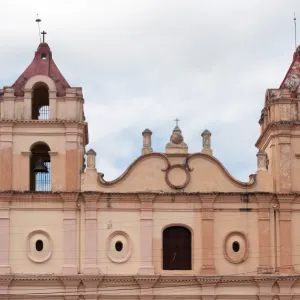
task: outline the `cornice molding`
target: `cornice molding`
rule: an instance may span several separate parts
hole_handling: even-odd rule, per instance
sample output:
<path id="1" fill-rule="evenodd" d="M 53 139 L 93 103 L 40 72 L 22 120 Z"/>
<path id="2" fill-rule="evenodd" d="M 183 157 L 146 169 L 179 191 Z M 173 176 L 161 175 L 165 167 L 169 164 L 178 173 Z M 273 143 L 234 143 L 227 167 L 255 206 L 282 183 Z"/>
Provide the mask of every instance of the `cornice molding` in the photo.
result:
<path id="1" fill-rule="evenodd" d="M 289 130 L 292 128 L 296 127 L 300 127 L 300 121 L 280 121 L 276 122 L 272 122 L 268 124 L 267 125 L 263 132 L 262 132 L 255 145 L 257 148 L 261 149 L 263 145 L 269 137 L 272 130 L 285 129 Z M 280 135 L 278 132 L 276 135 L 272 135 L 272 137 Z"/>
<path id="2" fill-rule="evenodd" d="M 273 284 L 277 282 L 282 285 L 290 286 L 296 282 L 300 282 L 300 274 L 290 275 L 285 275 L 271 274 L 250 276 L 248 275 L 184 275 L 108 275 L 101 274 L 95 275 L 86 275 L 82 274 L 74 275 L 57 275 L 51 274 L 47 275 L 39 274 L 34 275 L 32 274 L 8 274 L 4 275 L 0 275 L 0 283 L 9 283 L 13 281 L 50 281 L 55 282 L 59 281 L 64 282 L 69 285 L 77 284 L 78 285 L 82 282 L 94 281 L 99 283 L 116 285 L 128 283 L 148 284 L 156 283 L 163 284 L 177 283 L 176 284 L 193 283 L 197 282 L 202 285 L 211 284 L 234 283 L 233 284 L 249 282 L 255 283 L 260 285 L 265 283 L 268 284 Z"/>

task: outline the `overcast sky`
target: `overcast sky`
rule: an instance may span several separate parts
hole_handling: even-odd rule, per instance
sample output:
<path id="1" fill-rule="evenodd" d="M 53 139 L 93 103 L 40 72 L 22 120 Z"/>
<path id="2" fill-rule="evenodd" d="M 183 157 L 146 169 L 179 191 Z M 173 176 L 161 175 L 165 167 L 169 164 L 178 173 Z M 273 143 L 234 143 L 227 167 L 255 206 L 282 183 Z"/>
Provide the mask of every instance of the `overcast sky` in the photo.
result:
<path id="1" fill-rule="evenodd" d="M 105 174 L 104 178 L 108 181 L 119 176 L 133 160 L 139 156 L 142 146 L 142 132 L 146 127 L 153 131 L 153 151 L 163 152 L 175 125 L 174 119 L 179 118 L 182 131 L 190 152 L 199 152 L 202 148 L 201 134 L 206 128 L 211 131 L 214 154 L 238 180 L 248 181 L 248 175 L 256 172 L 256 156 L 257 150 L 254 146 L 260 131 L 258 121 L 264 102 L 265 89 L 278 88 L 290 65 L 294 49 L 294 30 L 293 15 L 295 11 L 300 24 L 300 0 L 294 0 L 134 0 L 77 0 L 61 1 L 9 0 L 1 1 L 0 36 L 0 86 L 11 85 L 31 62 L 39 41 L 37 25 L 34 21 L 38 12 L 42 20 L 41 29 L 48 33 L 46 39 L 51 48 L 55 62 L 71 86 L 82 86 L 85 100 L 85 112 L 89 127 L 90 143 L 86 149 L 93 148 L 97 153 L 97 170 Z"/>

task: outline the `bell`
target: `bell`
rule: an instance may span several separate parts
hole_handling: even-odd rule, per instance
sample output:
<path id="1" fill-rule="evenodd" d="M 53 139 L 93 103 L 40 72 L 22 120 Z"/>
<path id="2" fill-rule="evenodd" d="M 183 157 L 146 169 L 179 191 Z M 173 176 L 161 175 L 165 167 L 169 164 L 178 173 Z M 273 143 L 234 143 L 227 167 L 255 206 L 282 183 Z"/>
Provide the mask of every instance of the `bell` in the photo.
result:
<path id="1" fill-rule="evenodd" d="M 45 166 L 44 161 L 42 158 L 43 157 L 39 157 L 36 162 L 35 165 L 34 169 L 32 170 L 36 173 L 47 173 L 48 171 L 47 167 Z"/>

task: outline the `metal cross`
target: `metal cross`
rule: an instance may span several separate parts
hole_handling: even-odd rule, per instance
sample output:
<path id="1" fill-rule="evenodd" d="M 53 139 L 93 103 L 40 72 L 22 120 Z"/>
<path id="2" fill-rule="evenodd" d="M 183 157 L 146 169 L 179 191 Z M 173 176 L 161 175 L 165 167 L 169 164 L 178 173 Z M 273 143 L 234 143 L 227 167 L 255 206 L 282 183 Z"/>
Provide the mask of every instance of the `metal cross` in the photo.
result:
<path id="1" fill-rule="evenodd" d="M 40 33 L 43 35 L 43 43 L 45 43 L 45 35 L 47 34 L 44 30 Z"/>
<path id="2" fill-rule="evenodd" d="M 177 117 L 174 121 L 176 122 L 176 126 L 178 126 L 178 122 L 180 121 Z"/>

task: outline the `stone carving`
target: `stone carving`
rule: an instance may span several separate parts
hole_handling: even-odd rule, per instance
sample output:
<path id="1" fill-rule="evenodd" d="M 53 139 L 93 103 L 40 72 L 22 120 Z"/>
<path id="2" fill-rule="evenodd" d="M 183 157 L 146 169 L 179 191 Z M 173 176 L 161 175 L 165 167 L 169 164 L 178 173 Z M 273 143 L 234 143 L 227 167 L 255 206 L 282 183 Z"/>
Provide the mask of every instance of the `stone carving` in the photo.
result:
<path id="1" fill-rule="evenodd" d="M 280 185 L 281 191 L 289 191 L 291 187 L 291 149 L 290 144 L 281 144 L 280 147 Z"/>
<path id="2" fill-rule="evenodd" d="M 151 130 L 147 129 L 146 129 L 142 132 L 143 138 L 143 142 L 142 155 L 144 155 L 152 152 L 153 151 L 152 146 L 151 138 L 152 134 Z"/>
<path id="3" fill-rule="evenodd" d="M 291 92 L 296 92 L 298 87 L 300 84 L 300 62 L 294 62 L 294 63 L 291 69 L 283 83 L 282 88 L 286 88 L 290 89 Z"/>
<path id="4" fill-rule="evenodd" d="M 267 155 L 263 149 L 260 149 L 257 154 L 257 171 L 267 171 Z"/>
<path id="5" fill-rule="evenodd" d="M 169 153 L 186 153 L 188 152 L 188 148 L 186 143 L 184 143 L 184 139 L 181 131 L 179 127 L 176 125 L 174 129 L 170 138 L 170 142 L 166 145 L 166 152 Z"/>
<path id="6" fill-rule="evenodd" d="M 188 168 L 182 165 L 173 165 L 173 166 L 167 169 L 165 179 L 168 185 L 173 188 L 176 189 L 180 189 L 184 188 L 189 184 L 190 180 L 190 174 Z"/>
<path id="7" fill-rule="evenodd" d="M 177 145 L 183 142 L 183 137 L 180 129 L 177 125 L 174 129 L 172 134 L 170 140 L 172 143 Z"/>
<path id="8" fill-rule="evenodd" d="M 297 108 L 296 104 L 291 104 L 291 120 L 297 120 Z"/>
<path id="9" fill-rule="evenodd" d="M 211 142 L 211 132 L 207 130 L 206 130 L 200 135 L 202 136 L 202 140 L 203 148 L 201 152 L 209 155 L 212 155 Z"/>
<path id="10" fill-rule="evenodd" d="M 290 120 L 291 116 L 291 108 L 290 104 L 280 104 L 280 120 L 285 121 Z"/>
<path id="11" fill-rule="evenodd" d="M 265 99 L 266 103 L 273 101 L 276 99 L 279 99 L 280 95 L 280 90 L 276 89 L 268 89 L 266 92 Z"/>
<path id="12" fill-rule="evenodd" d="M 90 149 L 87 153 L 87 168 L 94 168 L 96 167 L 95 160 L 96 152 L 92 149 Z"/>

